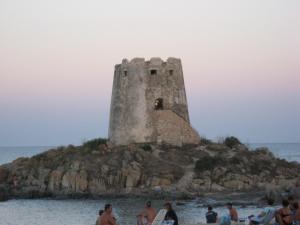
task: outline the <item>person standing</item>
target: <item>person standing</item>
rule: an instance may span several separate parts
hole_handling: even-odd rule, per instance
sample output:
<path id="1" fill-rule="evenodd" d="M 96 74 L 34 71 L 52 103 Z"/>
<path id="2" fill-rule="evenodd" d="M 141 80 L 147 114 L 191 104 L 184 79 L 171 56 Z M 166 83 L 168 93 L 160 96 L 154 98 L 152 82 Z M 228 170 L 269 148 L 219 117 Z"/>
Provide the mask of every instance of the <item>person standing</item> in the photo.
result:
<path id="1" fill-rule="evenodd" d="M 100 225 L 118 225 L 116 224 L 116 220 L 113 216 L 112 211 L 112 205 L 110 204 L 106 204 L 104 210 L 104 211 L 100 218 Z"/>
<path id="2" fill-rule="evenodd" d="M 177 215 L 173 209 L 171 203 L 167 202 L 169 203 L 165 203 L 164 206 L 164 207 L 167 211 L 167 212 L 165 216 L 165 220 L 172 220 L 174 221 L 173 225 L 178 225 L 178 219 Z"/>
<path id="3" fill-rule="evenodd" d="M 139 221 L 142 220 L 142 222 L 144 217 L 146 220 L 146 224 L 152 224 L 153 221 L 156 215 L 156 211 L 152 206 L 152 205 L 151 201 L 147 201 L 145 207 L 142 212 L 138 215 L 137 216 Z"/>
<path id="4" fill-rule="evenodd" d="M 208 206 L 208 212 L 206 212 L 206 218 L 207 224 L 212 223 L 216 223 L 217 221 L 217 215 L 219 215 L 215 212 L 213 210 L 212 206 Z"/>
<path id="5" fill-rule="evenodd" d="M 237 222 L 238 220 L 238 215 L 237 210 L 233 207 L 232 203 L 227 203 L 227 207 L 229 211 L 229 213 L 231 220 Z"/>

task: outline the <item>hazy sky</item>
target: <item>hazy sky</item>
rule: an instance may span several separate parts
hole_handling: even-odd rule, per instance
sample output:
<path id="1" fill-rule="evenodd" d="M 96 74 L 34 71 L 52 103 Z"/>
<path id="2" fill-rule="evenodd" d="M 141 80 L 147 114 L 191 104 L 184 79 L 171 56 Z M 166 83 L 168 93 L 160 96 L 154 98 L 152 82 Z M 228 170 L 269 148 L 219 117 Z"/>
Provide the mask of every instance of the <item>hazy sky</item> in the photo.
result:
<path id="1" fill-rule="evenodd" d="M 0 0 L 0 146 L 17 145 L 43 145 L 78 144 L 87 139 L 107 135 L 111 92 L 114 64 L 120 63 L 123 58 L 143 57 L 148 58 L 158 56 L 164 59 L 170 56 L 182 58 L 190 115 L 192 124 L 202 135 L 212 138 L 229 135 L 234 135 L 247 142 L 300 142 L 300 0 L 232 0 L 222 1 L 208 0 L 204 1 L 146 0 L 109 1 L 89 0 Z"/>

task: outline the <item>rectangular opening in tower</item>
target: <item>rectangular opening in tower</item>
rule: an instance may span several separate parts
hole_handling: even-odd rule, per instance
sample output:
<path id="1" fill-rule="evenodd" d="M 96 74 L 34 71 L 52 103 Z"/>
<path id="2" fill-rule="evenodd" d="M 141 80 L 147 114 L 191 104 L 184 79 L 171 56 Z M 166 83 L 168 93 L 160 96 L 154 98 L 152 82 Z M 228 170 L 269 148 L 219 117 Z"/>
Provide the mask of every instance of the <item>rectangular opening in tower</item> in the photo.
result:
<path id="1" fill-rule="evenodd" d="M 151 76 L 152 75 L 156 75 L 157 74 L 157 70 L 153 69 L 151 70 L 150 71 Z"/>

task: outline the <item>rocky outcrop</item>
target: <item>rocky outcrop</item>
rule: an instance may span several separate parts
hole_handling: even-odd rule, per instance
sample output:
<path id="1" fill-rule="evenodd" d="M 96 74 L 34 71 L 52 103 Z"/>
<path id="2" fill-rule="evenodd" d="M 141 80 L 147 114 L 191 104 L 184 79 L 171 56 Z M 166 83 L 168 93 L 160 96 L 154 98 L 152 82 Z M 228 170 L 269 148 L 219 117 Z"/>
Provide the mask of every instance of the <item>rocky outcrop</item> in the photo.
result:
<path id="1" fill-rule="evenodd" d="M 10 197 L 42 197 L 46 196 L 59 197 L 93 196 L 108 195 L 141 195 L 148 194 L 158 195 L 177 194 L 200 195 L 209 192 L 265 190 L 267 194 L 273 195 L 283 190 L 293 190 L 300 186 L 300 164 L 275 158 L 271 152 L 266 149 L 258 149 L 254 151 L 249 151 L 246 146 L 238 143 L 229 145 L 209 143 L 179 147 L 162 145 L 136 144 L 125 146 L 114 147 L 101 142 L 89 142 L 89 144 L 77 147 L 71 146 L 53 149 L 30 158 L 20 158 L 7 165 L 0 167 L 0 200 L 4 200 Z"/>

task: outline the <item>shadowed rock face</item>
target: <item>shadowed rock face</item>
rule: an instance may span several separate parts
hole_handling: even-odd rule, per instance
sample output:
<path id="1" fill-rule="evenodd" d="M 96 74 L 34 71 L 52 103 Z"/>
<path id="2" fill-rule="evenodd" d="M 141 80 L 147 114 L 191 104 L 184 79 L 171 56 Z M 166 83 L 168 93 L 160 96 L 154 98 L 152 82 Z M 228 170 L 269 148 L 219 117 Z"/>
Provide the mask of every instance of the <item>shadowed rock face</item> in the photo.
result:
<path id="1" fill-rule="evenodd" d="M 75 146 L 62 147 L 48 151 L 30 158 L 20 158 L 7 165 L 0 167 L 0 187 L 5 196 L 1 199 L 6 199 L 6 196 L 25 197 L 62 196 L 67 197 L 130 194 L 138 195 L 161 194 L 180 194 L 201 195 L 207 192 L 259 190 L 278 191 L 285 189 L 292 189 L 300 185 L 300 165 L 296 163 L 291 163 L 275 158 L 266 148 L 250 152 L 243 144 L 237 144 L 231 148 L 223 144 L 208 143 L 190 146 L 177 147 L 164 145 L 139 144 L 116 147 L 112 147 L 108 144 L 73 147 Z"/>

